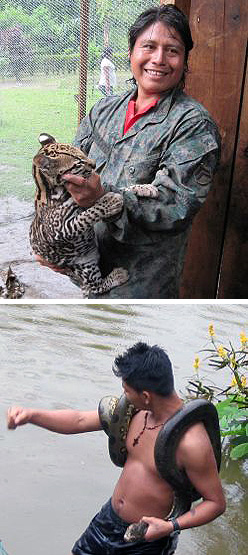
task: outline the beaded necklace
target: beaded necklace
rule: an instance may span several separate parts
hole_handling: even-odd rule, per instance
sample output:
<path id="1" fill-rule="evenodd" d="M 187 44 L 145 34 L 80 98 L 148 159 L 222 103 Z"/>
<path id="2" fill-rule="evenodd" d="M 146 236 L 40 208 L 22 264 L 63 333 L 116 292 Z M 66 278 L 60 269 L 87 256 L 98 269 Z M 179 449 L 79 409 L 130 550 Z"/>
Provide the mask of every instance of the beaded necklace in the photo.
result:
<path id="1" fill-rule="evenodd" d="M 164 422 L 157 425 L 151 427 L 147 426 L 147 421 L 149 412 L 147 411 L 145 414 L 144 420 L 144 424 L 143 429 L 139 432 L 138 436 L 134 438 L 133 443 L 133 447 L 135 447 L 139 442 L 140 438 L 146 430 L 153 430 L 157 428 L 162 426 L 164 423 Z"/>

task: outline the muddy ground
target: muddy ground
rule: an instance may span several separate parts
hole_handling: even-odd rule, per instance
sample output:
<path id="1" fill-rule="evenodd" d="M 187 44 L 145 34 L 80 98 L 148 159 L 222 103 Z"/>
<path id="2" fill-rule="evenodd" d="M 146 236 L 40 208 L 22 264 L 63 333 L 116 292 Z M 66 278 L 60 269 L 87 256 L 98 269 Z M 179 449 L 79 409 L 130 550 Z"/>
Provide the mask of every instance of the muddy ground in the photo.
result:
<path id="1" fill-rule="evenodd" d="M 29 228 L 34 215 L 34 208 L 32 202 L 23 201 L 13 198 L 0 198 L 0 276 L 3 280 L 10 265 L 19 280 L 24 284 L 25 290 L 24 294 L 22 298 L 33 299 L 84 299 L 80 289 L 73 285 L 68 277 L 59 274 L 52 271 L 47 268 L 39 266 L 32 255 L 29 242 Z"/>

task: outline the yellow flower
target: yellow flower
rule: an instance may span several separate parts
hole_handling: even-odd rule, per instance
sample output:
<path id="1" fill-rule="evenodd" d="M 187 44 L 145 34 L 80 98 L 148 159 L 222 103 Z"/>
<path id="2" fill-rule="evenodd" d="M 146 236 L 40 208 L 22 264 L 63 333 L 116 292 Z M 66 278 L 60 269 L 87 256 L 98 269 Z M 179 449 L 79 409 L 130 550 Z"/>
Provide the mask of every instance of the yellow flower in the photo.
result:
<path id="1" fill-rule="evenodd" d="M 241 383 L 243 387 L 247 387 L 246 386 L 247 381 L 245 376 L 243 375 L 239 378 L 241 378 Z M 237 381 L 235 377 L 234 376 L 230 385 L 232 387 L 236 386 L 237 385 Z"/>
<path id="2" fill-rule="evenodd" d="M 224 359 L 227 357 L 227 351 L 222 347 L 224 346 L 219 346 L 217 350 L 219 356 Z"/>
<path id="3" fill-rule="evenodd" d="M 241 344 L 243 347 L 247 345 L 248 341 L 248 339 L 243 331 L 242 333 L 241 331 L 240 338 Z"/>
<path id="4" fill-rule="evenodd" d="M 209 334 L 212 338 L 213 337 L 215 336 L 215 332 L 213 324 L 210 324 L 208 330 L 209 330 Z"/>
<path id="5" fill-rule="evenodd" d="M 193 366 L 195 369 L 196 370 L 198 370 L 200 365 L 200 360 L 198 356 L 196 357 L 195 358 Z"/>

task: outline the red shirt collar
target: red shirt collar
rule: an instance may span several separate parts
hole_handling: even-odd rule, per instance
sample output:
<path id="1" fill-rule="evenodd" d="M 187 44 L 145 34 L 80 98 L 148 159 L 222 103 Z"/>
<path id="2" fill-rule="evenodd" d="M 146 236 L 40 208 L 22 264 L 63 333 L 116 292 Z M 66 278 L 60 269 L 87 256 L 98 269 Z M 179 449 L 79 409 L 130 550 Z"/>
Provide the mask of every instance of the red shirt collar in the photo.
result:
<path id="1" fill-rule="evenodd" d="M 156 105 L 159 99 L 154 99 L 154 100 L 142 109 L 135 114 L 135 108 L 136 102 L 135 100 L 131 100 L 129 101 L 127 110 L 126 115 L 124 129 L 124 135 L 132 125 L 146 113 L 152 108 Z"/>

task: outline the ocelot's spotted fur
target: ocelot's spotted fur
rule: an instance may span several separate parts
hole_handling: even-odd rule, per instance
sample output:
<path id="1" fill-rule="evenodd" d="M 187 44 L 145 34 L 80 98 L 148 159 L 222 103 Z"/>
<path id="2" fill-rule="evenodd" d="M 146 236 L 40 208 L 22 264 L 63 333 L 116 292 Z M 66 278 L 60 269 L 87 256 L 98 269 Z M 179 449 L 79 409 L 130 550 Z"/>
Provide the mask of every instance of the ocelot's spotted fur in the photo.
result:
<path id="1" fill-rule="evenodd" d="M 38 137 L 42 146 L 33 160 L 33 176 L 36 184 L 35 207 L 36 214 L 30 228 L 30 241 L 34 253 L 63 270 L 83 291 L 84 296 L 88 297 L 90 293 L 101 294 L 127 281 L 128 277 L 127 271 L 122 268 L 114 269 L 106 278 L 102 278 L 98 265 L 99 256 L 94 235 L 94 224 L 104 218 L 108 218 L 121 212 L 123 205 L 123 199 L 121 194 L 109 192 L 102 197 L 92 207 L 85 209 L 78 206 L 64 185 L 63 176 L 66 173 L 78 174 L 85 177 L 89 176 L 95 167 L 95 162 L 87 158 L 81 150 L 71 145 L 57 143 L 53 137 L 44 133 Z M 146 185 L 135 185 L 130 188 L 139 196 L 146 196 L 155 197 L 159 194 L 154 186 Z"/>

